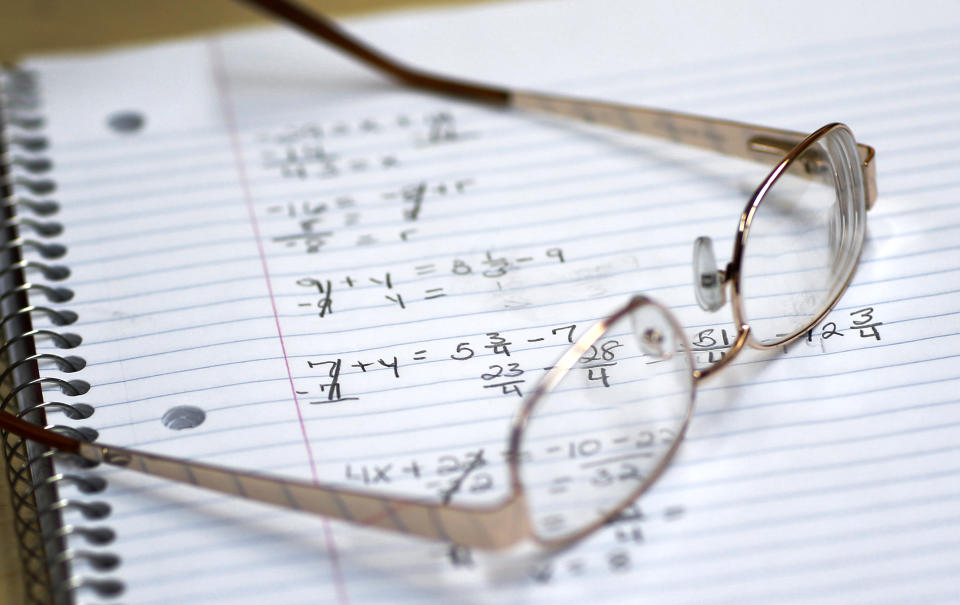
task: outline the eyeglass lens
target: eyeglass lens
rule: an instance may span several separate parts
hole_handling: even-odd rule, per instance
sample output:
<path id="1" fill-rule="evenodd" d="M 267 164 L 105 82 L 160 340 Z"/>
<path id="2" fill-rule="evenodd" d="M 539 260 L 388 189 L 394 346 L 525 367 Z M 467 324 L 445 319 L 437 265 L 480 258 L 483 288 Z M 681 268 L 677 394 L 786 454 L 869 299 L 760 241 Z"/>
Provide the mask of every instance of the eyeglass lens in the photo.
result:
<path id="1" fill-rule="evenodd" d="M 692 405 L 693 378 L 683 334 L 658 306 L 645 303 L 611 324 L 603 335 L 580 358 L 559 383 L 536 402 L 522 435 L 519 470 L 534 530 L 541 541 L 562 540 L 592 526 L 634 499 L 638 491 L 664 464 L 681 432 Z"/>
<path id="2" fill-rule="evenodd" d="M 826 132 L 816 140 L 787 167 L 763 197 L 749 225 L 740 278 L 744 319 L 749 323 L 757 340 L 768 344 L 782 342 L 809 328 L 819 315 L 826 311 L 843 289 L 855 267 L 865 236 L 865 196 L 856 143 L 850 131 L 842 126 Z"/>

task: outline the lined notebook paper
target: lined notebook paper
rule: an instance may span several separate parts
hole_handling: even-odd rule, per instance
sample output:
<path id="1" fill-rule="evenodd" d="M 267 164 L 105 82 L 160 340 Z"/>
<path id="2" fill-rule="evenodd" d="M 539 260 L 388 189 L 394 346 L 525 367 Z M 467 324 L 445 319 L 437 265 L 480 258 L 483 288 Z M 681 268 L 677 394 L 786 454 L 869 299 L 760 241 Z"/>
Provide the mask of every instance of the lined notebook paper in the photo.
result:
<path id="1" fill-rule="evenodd" d="M 77 376 L 90 383 L 91 419 L 55 421 L 95 428 L 106 443 L 359 488 L 437 498 L 478 454 L 488 461 L 455 496 L 461 502 L 492 502 L 505 494 L 504 439 L 518 405 L 571 338 L 636 293 L 648 293 L 676 311 L 704 365 L 720 354 L 733 335 L 729 310 L 704 315 L 695 304 L 690 263 L 694 238 L 709 234 L 725 264 L 742 206 L 764 174 L 761 168 L 651 140 L 483 108 L 404 90 L 291 31 L 265 29 L 98 54 L 28 60 L 43 91 L 69 278 L 79 352 L 89 365 Z M 539 558 L 491 555 L 280 511 L 116 470 L 97 469 L 109 488 L 93 496 L 62 487 L 62 496 L 110 503 L 114 542 L 97 547 L 71 537 L 70 546 L 117 553 L 122 565 L 106 573 L 76 565 L 78 576 L 119 578 L 128 603 L 598 602 L 956 602 L 960 597 L 960 399 L 960 276 L 958 182 L 960 59 L 956 7 L 872 5 L 869 11 L 819 1 L 785 9 L 748 3 L 644 7 L 628 3 L 531 3 L 400 14 L 346 23 L 359 35 L 410 63 L 483 80 L 810 131 L 841 120 L 878 152 L 880 200 L 868 216 L 868 244 L 854 280 L 835 310 L 807 337 L 774 354 L 748 354 L 701 390 L 689 435 L 666 475 L 621 518 L 570 550 Z M 65 523 L 93 524 L 69 509 Z M 82 588 L 78 600 L 107 601 Z"/>

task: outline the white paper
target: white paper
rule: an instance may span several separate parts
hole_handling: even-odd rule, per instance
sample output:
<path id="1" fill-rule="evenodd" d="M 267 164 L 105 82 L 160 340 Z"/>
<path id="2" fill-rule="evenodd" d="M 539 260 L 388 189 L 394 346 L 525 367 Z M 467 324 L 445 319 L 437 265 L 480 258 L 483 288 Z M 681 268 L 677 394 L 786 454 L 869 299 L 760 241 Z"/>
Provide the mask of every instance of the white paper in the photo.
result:
<path id="1" fill-rule="evenodd" d="M 741 208 L 765 170 L 640 137 L 596 131 L 410 92 L 293 32 L 268 29 L 104 54 L 32 60 L 42 86 L 61 212 L 73 300 L 58 307 L 75 310 L 85 369 L 71 376 L 94 385 L 82 399 L 97 410 L 88 421 L 54 420 L 96 428 L 103 442 L 240 467 L 403 494 L 436 497 L 455 467 L 483 448 L 492 487 L 457 497 L 492 502 L 506 492 L 501 454 L 520 396 L 480 378 L 492 363 L 518 363 L 525 395 L 565 347 L 567 325 L 582 329 L 641 291 L 669 305 L 701 346 L 732 334 L 729 308 L 708 316 L 695 306 L 690 263 L 693 239 L 709 234 L 726 263 Z M 508 559 L 258 506 L 114 470 L 98 469 L 110 487 L 96 496 L 64 488 L 67 497 L 109 501 L 113 514 L 95 524 L 70 511 L 65 521 L 114 527 L 117 541 L 99 548 L 71 538 L 70 545 L 120 554 L 122 566 L 102 574 L 78 563 L 75 574 L 122 579 L 124 602 L 512 602 L 956 602 L 960 561 L 960 473 L 958 376 L 960 285 L 957 151 L 960 147 L 955 6 L 852 5 L 821 2 L 786 7 L 755 2 L 645 6 L 613 2 L 481 6 L 453 11 L 413 12 L 348 23 L 353 31 L 405 61 L 477 79 L 698 113 L 805 131 L 839 120 L 877 150 L 879 201 L 868 217 L 868 242 L 856 276 L 836 308 L 811 336 L 776 354 L 749 353 L 699 391 L 696 415 L 676 460 L 628 519 L 546 559 Z M 172 431 L 160 419 L 175 406 L 198 406 L 207 416 L 197 428 Z M 107 121 L 124 110 L 146 118 L 141 132 L 116 133 Z M 331 401 L 329 370 L 340 359 L 339 402 Z M 494 331 L 509 341 L 510 357 L 492 347 Z M 850 326 L 869 314 L 876 330 Z M 101 600 L 84 588 L 80 600 Z"/>

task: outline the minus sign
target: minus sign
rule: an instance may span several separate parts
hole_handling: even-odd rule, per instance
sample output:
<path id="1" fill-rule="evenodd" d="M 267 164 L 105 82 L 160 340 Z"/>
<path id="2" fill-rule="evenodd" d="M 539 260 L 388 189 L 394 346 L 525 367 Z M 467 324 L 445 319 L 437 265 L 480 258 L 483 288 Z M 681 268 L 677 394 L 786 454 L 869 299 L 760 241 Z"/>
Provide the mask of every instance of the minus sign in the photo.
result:
<path id="1" fill-rule="evenodd" d="M 546 339 L 542 337 L 541 338 L 529 339 L 528 340 L 529 343 L 544 341 Z"/>
<path id="2" fill-rule="evenodd" d="M 308 307 L 312 306 L 312 303 L 299 303 L 298 306 L 303 307 Z"/>
<path id="3" fill-rule="evenodd" d="M 547 371 L 551 370 L 556 366 L 551 366 L 543 368 L 543 370 Z"/>

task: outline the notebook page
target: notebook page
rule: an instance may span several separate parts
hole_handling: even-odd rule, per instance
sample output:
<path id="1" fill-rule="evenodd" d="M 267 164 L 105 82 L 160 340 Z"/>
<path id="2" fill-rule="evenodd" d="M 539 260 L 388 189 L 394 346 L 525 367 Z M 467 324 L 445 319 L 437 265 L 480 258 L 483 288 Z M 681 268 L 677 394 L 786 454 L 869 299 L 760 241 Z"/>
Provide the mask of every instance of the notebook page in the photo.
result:
<path id="1" fill-rule="evenodd" d="M 505 494 L 504 439 L 516 408 L 571 337 L 639 291 L 661 299 L 677 313 L 705 364 L 732 336 L 727 311 L 706 316 L 694 305 L 689 260 L 694 237 L 711 235 L 724 263 L 743 203 L 764 172 L 761 168 L 638 138 L 609 134 L 409 93 L 292 33 L 266 30 L 105 54 L 36 60 L 52 143 L 72 301 L 86 369 L 67 377 L 88 380 L 94 416 L 76 425 L 96 427 L 103 442 L 314 480 L 436 498 L 479 455 L 487 461 L 456 500 L 490 502 Z M 606 14 L 625 14 L 616 27 L 586 4 L 533 4 L 399 15 L 350 24 L 358 33 L 409 60 L 491 80 L 807 130 L 840 118 L 878 151 L 881 199 L 868 218 L 869 240 L 859 271 L 838 307 L 809 337 L 774 355 L 748 355 L 702 389 L 690 433 L 668 473 L 622 519 L 570 550 L 545 559 L 508 559 L 287 513 L 103 468 L 109 488 L 93 497 L 64 488 L 65 497 L 109 501 L 115 542 L 96 547 L 74 538 L 70 545 L 120 554 L 122 566 L 102 573 L 77 563 L 78 574 L 122 578 L 128 602 L 402 602 L 406 601 L 551 602 L 591 597 L 595 600 L 728 601 L 955 599 L 958 477 L 956 445 L 957 261 L 955 75 L 959 52 L 949 27 L 959 16 L 921 7 L 909 16 L 879 5 L 851 38 L 856 10 L 830 6 L 836 20 L 823 24 L 818 10 L 795 16 L 796 31 L 756 25 L 780 22 L 761 5 L 702 14 L 702 22 L 671 28 L 683 16 L 610 4 Z M 658 26 L 642 41 L 626 23 Z M 76 510 L 66 520 L 89 525 Z"/>

